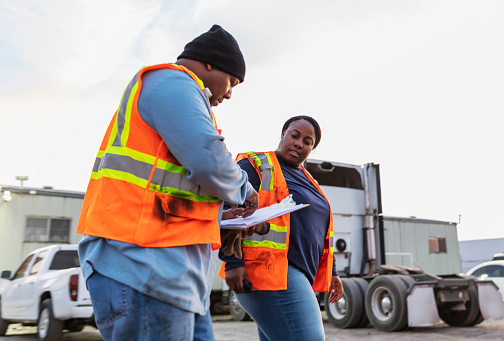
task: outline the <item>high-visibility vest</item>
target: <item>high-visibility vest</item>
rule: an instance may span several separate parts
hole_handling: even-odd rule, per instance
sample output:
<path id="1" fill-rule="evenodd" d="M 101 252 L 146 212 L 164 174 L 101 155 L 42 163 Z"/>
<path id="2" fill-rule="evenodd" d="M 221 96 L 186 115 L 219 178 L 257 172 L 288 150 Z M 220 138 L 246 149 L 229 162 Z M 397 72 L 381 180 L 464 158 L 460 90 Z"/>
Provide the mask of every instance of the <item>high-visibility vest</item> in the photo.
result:
<path id="1" fill-rule="evenodd" d="M 286 214 L 268 221 L 270 225 L 270 231 L 264 235 L 254 234 L 245 238 L 242 243 L 243 247 L 243 259 L 251 283 L 256 290 L 287 290 L 288 253 L 290 229 L 290 214 Z M 237 161 L 247 158 L 255 168 L 261 180 L 259 191 L 259 208 L 276 204 L 289 195 L 288 188 L 275 152 L 271 151 L 259 153 L 242 153 L 237 156 Z M 330 214 L 330 221 L 324 244 L 324 251 L 319 263 L 313 286 L 313 290 L 317 292 L 327 292 L 330 286 L 332 273 L 333 259 L 332 238 L 333 240 L 332 214 Z M 301 166 L 303 171 L 311 182 L 329 203 L 327 199 L 317 183 L 309 173 Z M 225 263 L 224 261 L 218 274 L 225 280 Z"/>
<path id="2" fill-rule="evenodd" d="M 143 68 L 136 74 L 128 85 L 122 97 L 121 102 L 109 125 L 100 147 L 86 192 L 77 229 L 78 233 L 106 238 L 135 244 L 145 247 L 168 247 L 198 244 L 211 244 L 214 250 L 220 248 L 220 235 L 217 217 L 221 200 L 205 193 L 200 186 L 186 179 L 186 170 L 169 151 L 161 136 L 150 127 L 141 117 L 138 110 L 138 103 L 142 86 L 142 75 L 148 71 L 160 69 L 169 69 L 173 72 L 187 72 L 203 91 L 203 82 L 193 73 L 184 67 L 173 64 L 160 64 Z M 215 118 L 210 110 L 216 128 Z"/>

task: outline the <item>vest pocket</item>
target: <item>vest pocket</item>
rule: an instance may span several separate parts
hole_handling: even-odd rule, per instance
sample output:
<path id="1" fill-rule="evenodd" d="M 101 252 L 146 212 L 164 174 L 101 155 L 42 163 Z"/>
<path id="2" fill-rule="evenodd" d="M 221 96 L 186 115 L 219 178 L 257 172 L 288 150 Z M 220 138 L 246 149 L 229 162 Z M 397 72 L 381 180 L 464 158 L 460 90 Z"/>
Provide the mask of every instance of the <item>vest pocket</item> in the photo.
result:
<path id="1" fill-rule="evenodd" d="M 157 210 L 158 217 L 163 220 L 167 220 L 171 216 L 193 219 L 206 220 L 216 220 L 220 203 L 199 202 L 184 198 L 162 193 L 156 193 L 154 200 L 154 209 Z"/>

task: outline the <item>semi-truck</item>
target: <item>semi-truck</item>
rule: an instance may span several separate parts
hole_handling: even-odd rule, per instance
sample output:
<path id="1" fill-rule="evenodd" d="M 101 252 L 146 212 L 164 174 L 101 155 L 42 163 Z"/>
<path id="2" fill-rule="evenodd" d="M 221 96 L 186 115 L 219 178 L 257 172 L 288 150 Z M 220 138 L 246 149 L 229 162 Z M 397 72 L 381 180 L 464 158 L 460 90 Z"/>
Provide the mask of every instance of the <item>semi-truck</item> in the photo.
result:
<path id="1" fill-rule="evenodd" d="M 380 171 L 379 164 L 369 163 L 362 165 L 356 165 L 309 159 L 303 165 L 317 181 L 326 195 L 331 205 L 334 225 L 333 247 L 338 273 L 342 279 L 344 288 L 344 296 L 336 303 L 328 303 L 329 294 L 319 296 L 321 308 L 325 310 L 329 321 L 338 328 L 351 328 L 364 327 L 371 323 L 373 327 L 383 331 L 398 331 L 409 327 L 430 326 L 443 323 L 453 326 L 472 326 L 480 323 L 485 319 L 504 319 L 504 301 L 495 284 L 488 281 L 479 281 L 472 277 L 458 273 L 440 274 L 427 273 L 417 266 L 387 264 L 384 224 L 381 196 Z M 230 311 L 235 319 L 248 319 L 231 293 L 222 295 L 230 304 Z"/>

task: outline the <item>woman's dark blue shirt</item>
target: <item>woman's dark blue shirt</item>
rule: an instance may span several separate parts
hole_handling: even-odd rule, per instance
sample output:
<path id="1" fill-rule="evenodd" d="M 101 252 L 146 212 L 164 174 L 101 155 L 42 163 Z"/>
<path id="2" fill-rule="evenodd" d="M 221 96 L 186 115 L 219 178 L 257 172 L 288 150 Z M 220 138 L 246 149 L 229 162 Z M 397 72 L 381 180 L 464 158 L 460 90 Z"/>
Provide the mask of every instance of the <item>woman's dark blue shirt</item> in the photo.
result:
<path id="1" fill-rule="evenodd" d="M 290 214 L 290 231 L 288 257 L 289 264 L 297 268 L 306 275 L 311 284 L 313 284 L 318 265 L 324 249 L 324 243 L 327 232 L 331 212 L 328 203 L 307 177 L 304 173 L 301 167 L 290 165 L 284 161 L 277 155 L 289 192 L 292 196 L 296 204 L 311 204 L 308 206 Z M 238 162 L 241 168 L 247 172 L 250 182 L 257 192 L 260 185 L 260 179 L 255 169 L 247 158 Z M 228 257 L 224 256 L 221 251 L 221 257 L 226 263 L 226 270 L 244 266 L 243 260 L 238 259 L 233 256 Z M 335 263 L 333 265 L 333 276 L 337 275 Z"/>

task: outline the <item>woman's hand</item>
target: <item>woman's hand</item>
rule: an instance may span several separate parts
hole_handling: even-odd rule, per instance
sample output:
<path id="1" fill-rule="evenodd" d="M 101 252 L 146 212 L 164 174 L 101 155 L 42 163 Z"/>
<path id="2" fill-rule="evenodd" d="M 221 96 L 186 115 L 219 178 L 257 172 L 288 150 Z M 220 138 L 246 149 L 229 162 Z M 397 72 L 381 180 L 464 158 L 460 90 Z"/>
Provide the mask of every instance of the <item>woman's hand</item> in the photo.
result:
<path id="1" fill-rule="evenodd" d="M 344 291 L 342 282 L 339 276 L 332 276 L 331 281 L 331 288 L 330 286 L 331 293 L 328 302 L 331 303 L 335 303 L 340 300 L 343 295 Z"/>
<path id="2" fill-rule="evenodd" d="M 248 280 L 248 273 L 245 267 L 240 267 L 225 271 L 225 274 L 226 282 L 230 288 L 232 290 L 236 293 L 242 294 L 246 292 L 245 291 L 243 287 L 243 281 L 244 279 Z"/>

